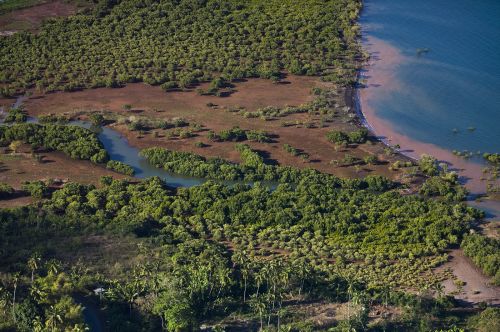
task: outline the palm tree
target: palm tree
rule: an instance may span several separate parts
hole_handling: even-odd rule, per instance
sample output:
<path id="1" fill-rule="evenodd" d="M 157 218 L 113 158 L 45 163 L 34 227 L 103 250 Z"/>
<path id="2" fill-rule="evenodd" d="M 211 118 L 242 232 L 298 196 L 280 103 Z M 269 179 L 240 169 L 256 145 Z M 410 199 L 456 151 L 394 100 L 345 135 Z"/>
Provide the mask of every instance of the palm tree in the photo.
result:
<path id="1" fill-rule="evenodd" d="M 262 298 L 256 295 L 252 295 L 251 301 L 250 302 L 250 306 L 259 314 L 260 320 L 260 330 L 263 330 L 263 317 L 266 307 L 265 303 L 262 299 Z"/>
<path id="2" fill-rule="evenodd" d="M 51 305 L 47 311 L 46 314 L 46 318 L 45 325 L 50 328 L 51 331 L 56 331 L 57 327 L 58 324 L 63 322 L 62 317 L 62 313 L 60 309 L 56 307 Z"/>
<path id="3" fill-rule="evenodd" d="M 439 299 L 440 298 L 443 296 L 444 292 L 444 287 L 441 283 L 437 283 L 433 285 L 432 288 L 437 294 Z"/>
<path id="4" fill-rule="evenodd" d="M 30 257 L 27 263 L 28 266 L 31 271 L 31 284 L 33 284 L 34 279 L 34 275 L 35 271 L 39 268 L 39 263 L 41 260 L 41 259 L 38 254 L 35 253 L 35 254 Z"/>
<path id="5" fill-rule="evenodd" d="M 14 322 L 16 322 L 15 308 L 16 302 L 16 295 L 18 284 L 20 280 L 20 275 L 19 273 L 15 273 L 12 278 L 13 286 L 14 290 L 13 291 L 13 297 L 12 314 Z"/>

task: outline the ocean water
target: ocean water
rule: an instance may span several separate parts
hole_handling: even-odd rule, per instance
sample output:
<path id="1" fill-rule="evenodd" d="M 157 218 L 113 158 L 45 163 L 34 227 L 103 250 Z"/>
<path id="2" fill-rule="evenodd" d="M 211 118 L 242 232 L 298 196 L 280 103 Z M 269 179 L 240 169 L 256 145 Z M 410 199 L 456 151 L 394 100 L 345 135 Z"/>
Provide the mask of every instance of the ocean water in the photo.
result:
<path id="1" fill-rule="evenodd" d="M 381 86 L 377 97 L 369 100 L 376 116 L 390 125 L 393 130 L 415 141 L 432 144 L 449 151 L 500 152 L 500 1 L 496 0 L 420 0 L 367 0 L 360 19 L 365 43 L 376 40 L 397 50 L 397 60 L 392 59 L 392 73 L 386 88 Z M 473 161 L 480 162 L 482 158 L 476 157 Z M 419 49 L 428 51 L 418 53 Z M 369 73 L 366 81 L 370 83 Z"/>

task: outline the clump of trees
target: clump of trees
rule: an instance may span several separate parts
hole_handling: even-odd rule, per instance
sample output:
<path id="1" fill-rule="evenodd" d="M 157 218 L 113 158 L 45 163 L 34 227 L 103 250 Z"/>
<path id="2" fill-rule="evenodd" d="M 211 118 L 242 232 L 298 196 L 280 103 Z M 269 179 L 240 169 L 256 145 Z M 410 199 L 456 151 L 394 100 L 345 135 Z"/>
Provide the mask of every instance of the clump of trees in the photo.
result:
<path id="1" fill-rule="evenodd" d="M 8 110 L 7 114 L 4 119 L 5 124 L 6 123 L 19 123 L 26 122 L 28 117 L 25 111 L 21 108 L 12 108 Z"/>
<path id="2" fill-rule="evenodd" d="M 430 176 L 435 176 L 439 174 L 440 170 L 439 165 L 437 161 L 437 159 L 432 156 L 424 154 L 423 154 L 418 161 L 418 166 L 419 168 L 425 175 Z"/>
<path id="3" fill-rule="evenodd" d="M 473 262 L 483 270 L 486 275 L 492 277 L 492 283 L 498 286 L 500 285 L 500 240 L 483 236 L 478 234 L 472 234 L 465 236 L 462 242 L 461 247 L 466 255 L 471 258 Z"/>
<path id="4" fill-rule="evenodd" d="M 87 129 L 76 126 L 72 126 L 49 124 L 45 124 L 24 123 L 10 126 L 0 126 L 0 145 L 7 145 L 14 141 L 22 141 L 25 143 L 30 144 L 35 148 L 41 148 L 60 151 L 75 159 L 90 160 L 95 163 L 105 163 L 109 157 L 95 133 Z"/>
<path id="5" fill-rule="evenodd" d="M 131 176 L 134 175 L 135 171 L 134 170 L 131 166 L 119 161 L 113 160 L 109 160 L 106 164 L 106 168 L 110 169 L 123 174 Z"/>
<path id="6" fill-rule="evenodd" d="M 285 151 L 293 156 L 298 156 L 302 158 L 304 160 L 308 160 L 309 158 L 309 154 L 292 146 L 288 144 L 284 144 L 283 147 L 284 151 Z"/>
<path id="7" fill-rule="evenodd" d="M 208 135 L 208 138 L 213 141 L 231 141 L 236 142 L 248 140 L 262 143 L 266 143 L 272 140 L 269 134 L 264 131 L 260 130 L 245 130 L 240 128 L 236 126 L 230 129 L 221 130 L 219 133 L 217 133 L 210 131 Z"/>
<path id="8" fill-rule="evenodd" d="M 332 130 L 326 134 L 327 140 L 335 144 L 339 145 L 358 144 L 362 144 L 366 142 L 368 135 L 368 130 L 364 128 L 360 128 L 360 129 L 347 133 L 340 131 Z"/>
<path id="9" fill-rule="evenodd" d="M 420 188 L 420 193 L 427 196 L 439 196 L 443 197 L 448 200 L 453 201 L 461 201 L 465 199 L 467 195 L 467 191 L 458 181 L 458 177 L 457 173 L 453 172 L 449 172 L 436 176 L 429 177 Z"/>
<path id="10" fill-rule="evenodd" d="M 22 190 L 29 193 L 33 198 L 41 199 L 47 196 L 49 192 L 49 189 L 46 183 L 42 181 L 38 180 L 39 181 L 33 181 L 25 182 L 22 186 Z"/>

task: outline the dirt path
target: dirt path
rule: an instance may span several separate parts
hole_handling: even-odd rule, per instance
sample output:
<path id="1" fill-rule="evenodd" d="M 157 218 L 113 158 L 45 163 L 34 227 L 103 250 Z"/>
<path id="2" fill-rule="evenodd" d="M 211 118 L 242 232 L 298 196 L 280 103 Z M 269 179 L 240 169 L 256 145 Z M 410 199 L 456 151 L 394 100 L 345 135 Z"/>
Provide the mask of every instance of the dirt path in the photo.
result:
<path id="1" fill-rule="evenodd" d="M 452 280 L 448 280 L 443 283 L 443 285 L 447 294 L 457 291 L 460 292 L 454 297 L 472 304 L 483 302 L 494 305 L 500 305 L 500 288 L 489 284 L 490 279 L 484 275 L 460 249 L 455 249 L 449 253 L 451 258 L 449 262 L 444 265 L 443 268 L 450 268 L 455 276 L 465 283 L 460 291 Z"/>

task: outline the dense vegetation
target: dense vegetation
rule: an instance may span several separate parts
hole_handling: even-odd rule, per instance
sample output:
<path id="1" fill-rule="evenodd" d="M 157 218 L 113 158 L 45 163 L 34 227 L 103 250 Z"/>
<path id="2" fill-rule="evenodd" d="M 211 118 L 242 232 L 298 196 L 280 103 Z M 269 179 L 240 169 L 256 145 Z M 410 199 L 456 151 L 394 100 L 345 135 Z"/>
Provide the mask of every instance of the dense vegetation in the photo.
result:
<path id="1" fill-rule="evenodd" d="M 155 85 L 164 85 L 165 89 L 189 87 L 197 82 L 211 80 L 218 74 L 229 80 L 248 77 L 279 78 L 282 71 L 298 74 L 323 75 L 324 79 L 350 85 L 355 79 L 355 68 L 350 64 L 358 54 L 356 38 L 359 30 L 354 23 L 362 3 L 356 0 L 266 1 L 166 0 L 162 1 L 140 0 L 106 1 L 101 0 L 93 12 L 50 21 L 42 27 L 39 34 L 19 33 L 9 37 L 0 37 L 0 82 L 6 84 L 2 90 L 4 95 L 35 86 L 41 90 L 50 91 L 107 86 L 116 87 L 128 82 L 140 81 Z"/>
<path id="2" fill-rule="evenodd" d="M 467 194 L 467 190 L 462 186 L 460 184 L 458 180 L 458 176 L 454 171 L 449 173 L 445 173 L 438 176 L 433 176 L 428 178 L 420 188 L 420 193 L 427 196 L 440 196 L 452 201 L 460 201 L 465 199 Z"/>
<path id="3" fill-rule="evenodd" d="M 4 119 L 5 124 L 6 123 L 11 123 L 18 122 L 16 123 L 26 122 L 27 118 L 27 114 L 26 113 L 23 109 L 17 108 L 13 108 L 8 110 L 7 114 Z"/>
<path id="4" fill-rule="evenodd" d="M 104 289 L 100 305 L 111 318 L 108 323 L 111 330 L 159 330 L 161 325 L 171 331 L 195 328 L 203 321 L 213 317 L 223 317 L 236 312 L 245 312 L 251 315 L 259 325 L 280 325 L 298 326 L 302 319 L 286 313 L 287 302 L 292 298 L 348 302 L 352 312 L 340 327 L 366 328 L 368 309 L 371 303 L 404 305 L 413 308 L 430 305 L 440 309 L 440 304 L 425 304 L 409 295 L 398 294 L 397 289 L 424 289 L 443 278 L 430 269 L 446 260 L 445 247 L 459 243 L 471 220 L 479 216 L 476 211 L 461 203 L 452 203 L 412 196 L 403 196 L 393 191 L 378 192 L 345 188 L 325 184 L 320 177 L 305 177 L 296 185 L 283 184 L 273 190 L 257 184 L 253 186 L 238 185 L 230 186 L 209 182 L 200 186 L 172 191 L 157 177 L 135 184 L 104 177 L 101 188 L 70 183 L 52 194 L 50 199 L 30 208 L 0 211 L 0 257 L 4 262 L 20 261 L 20 255 L 29 255 L 31 250 L 18 250 L 24 236 L 44 239 L 40 232 L 52 234 L 100 229 L 123 234 L 134 234 L 156 249 L 141 249 L 141 256 L 148 255 L 145 264 L 135 269 L 124 270 L 120 277 L 103 277 L 81 270 L 68 276 L 68 287 L 62 288 L 54 296 L 49 289 L 48 302 L 41 302 L 31 290 L 40 283 L 30 281 L 31 270 L 27 267 L 17 267 L 25 277 L 19 281 L 18 303 L 27 301 L 34 309 L 23 315 L 34 319 L 24 321 L 30 326 L 39 321 L 46 325 L 49 317 L 47 310 L 64 299 L 74 308 L 74 320 L 66 320 L 77 325 L 79 309 L 67 296 L 80 292 L 88 292 L 98 285 Z M 12 303 L 12 282 L 4 285 L 7 309 Z M 45 266 L 35 278 L 57 278 Z M 417 327 L 423 318 L 414 314 L 405 324 Z M 8 324 L 16 324 L 9 309 L 2 312 Z M 29 310 L 15 304 L 15 312 Z M 426 324 L 432 324 L 433 318 L 426 316 Z M 419 312 L 431 311 L 422 307 Z M 51 252 L 44 251 L 50 258 Z"/>
<path id="5" fill-rule="evenodd" d="M 13 141 L 22 141 L 33 146 L 33 147 L 61 151 L 72 158 L 79 159 L 90 160 L 96 163 L 105 163 L 108 159 L 108 154 L 95 134 L 87 129 L 76 126 L 71 126 L 48 124 L 44 125 L 31 123 L 24 123 L 10 126 L 0 126 L 0 145 L 7 145 Z"/>
<path id="6" fill-rule="evenodd" d="M 109 160 L 106 165 L 107 168 L 123 174 L 131 176 L 134 175 L 134 170 L 131 166 L 119 161 L 113 160 Z"/>
<path id="7" fill-rule="evenodd" d="M 264 143 L 269 142 L 272 140 L 269 134 L 261 130 L 245 130 L 238 127 L 234 127 L 230 129 L 221 130 L 220 132 L 216 133 L 212 131 L 209 132 L 207 137 L 213 141 L 230 141 L 237 142 L 246 140 L 259 142 Z"/>
<path id="8" fill-rule="evenodd" d="M 347 133 L 340 131 L 333 130 L 327 133 L 326 138 L 331 142 L 339 145 L 356 144 L 361 144 L 366 142 L 368 135 L 368 130 L 364 128 L 360 128 L 360 129 Z"/>
<path id="9" fill-rule="evenodd" d="M 156 147 L 142 150 L 141 155 L 145 157 L 152 165 L 175 173 L 189 176 L 232 181 L 236 180 L 253 181 L 275 181 L 281 183 L 297 183 L 308 180 L 317 182 L 333 188 L 341 187 L 357 189 L 364 189 L 369 188 L 376 191 L 382 191 L 392 188 L 395 184 L 383 177 L 379 176 L 368 176 L 363 179 L 343 179 L 311 169 L 307 169 L 301 170 L 293 167 L 269 165 L 265 164 L 263 158 L 256 152 L 250 149 L 248 145 L 239 144 L 237 148 L 241 155 L 242 163 L 238 164 L 232 163 L 219 158 L 213 158 L 207 159 L 199 155 L 191 153 L 173 151 Z"/>
<path id="10" fill-rule="evenodd" d="M 461 246 L 463 249 L 465 254 L 472 259 L 474 263 L 482 269 L 486 275 L 492 277 L 492 283 L 500 287 L 500 240 L 476 234 L 466 235 Z"/>

